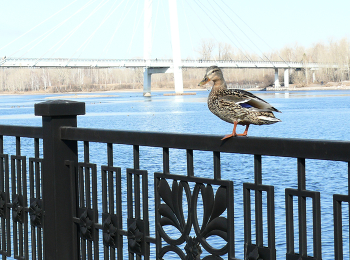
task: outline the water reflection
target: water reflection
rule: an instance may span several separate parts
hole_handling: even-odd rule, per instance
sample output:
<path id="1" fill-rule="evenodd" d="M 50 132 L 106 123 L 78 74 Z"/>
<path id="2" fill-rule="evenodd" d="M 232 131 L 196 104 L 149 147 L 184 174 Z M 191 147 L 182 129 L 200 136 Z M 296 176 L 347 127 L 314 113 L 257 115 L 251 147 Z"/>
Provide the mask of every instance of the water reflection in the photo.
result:
<path id="1" fill-rule="evenodd" d="M 90 96 L 73 100 L 86 102 L 86 116 L 78 116 L 78 126 L 93 128 L 186 133 L 218 135 L 222 136 L 232 131 L 232 125 L 222 121 L 210 113 L 206 103 L 208 91 L 197 91 L 195 96 L 163 96 L 163 92 L 156 92 L 150 97 L 143 97 L 141 93 L 118 93 L 113 97 L 109 96 L 103 97 Z M 350 91 L 306 91 L 272 92 L 253 92 L 283 112 L 277 116 L 283 121 L 275 125 L 265 126 L 252 126 L 249 136 L 339 140 L 350 140 Z M 334 259 L 333 246 L 332 194 L 347 194 L 347 163 L 310 160 L 306 160 L 306 185 L 307 189 L 321 192 L 322 230 L 322 244 L 325 259 Z M 263 157 L 263 184 L 275 186 L 276 243 L 277 247 L 277 259 L 285 259 L 285 218 L 280 216 L 285 216 L 285 187 L 297 188 L 297 166 L 295 158 Z M 230 154 L 221 154 L 222 178 L 234 181 L 236 248 L 238 258 L 243 258 L 243 190 L 242 186 L 244 182 L 254 182 L 254 167 L 252 155 Z M 34 103 L 45 101 L 47 96 L 54 97 L 56 95 L 39 95 L 17 96 L 13 95 L 0 99 L 0 114 L 1 124 L 41 125 L 41 117 L 34 117 Z M 153 173 L 162 171 L 162 149 L 156 148 L 140 147 L 140 168 L 149 171 L 149 202 L 154 199 L 153 182 Z M 212 178 L 213 173 L 212 152 L 194 151 L 193 156 L 195 177 Z M 114 165 L 122 168 L 122 173 L 126 173 L 126 168 L 132 168 L 132 147 L 124 145 L 113 145 L 114 157 Z M 174 149 L 170 149 L 170 172 L 174 174 L 186 175 L 186 151 Z M 96 163 L 99 170 L 101 165 L 106 164 L 106 144 L 90 144 L 91 163 Z M 13 148 L 14 138 L 4 137 L 5 153 L 16 154 Z M 83 162 L 83 143 L 79 142 L 79 160 Z M 32 156 L 32 150 L 23 147 L 22 154 Z M 154 219 L 154 205 L 150 204 L 150 218 Z M 123 212 L 126 212 L 126 198 L 123 198 Z M 349 217 L 348 209 L 344 209 L 344 219 Z M 344 232 L 345 241 L 349 241 L 348 232 Z M 344 243 L 344 248 L 349 252 L 349 243 Z M 151 236 L 155 236 L 153 226 L 151 226 Z M 312 219 L 308 218 L 308 225 L 311 226 Z M 124 217 L 123 227 L 128 226 Z M 221 244 L 219 240 L 209 242 Z M 122 181 L 125 188 L 125 180 L 125 174 Z M 311 253 L 312 244 L 308 244 Z M 28 146 L 32 145 L 32 139 Z"/>

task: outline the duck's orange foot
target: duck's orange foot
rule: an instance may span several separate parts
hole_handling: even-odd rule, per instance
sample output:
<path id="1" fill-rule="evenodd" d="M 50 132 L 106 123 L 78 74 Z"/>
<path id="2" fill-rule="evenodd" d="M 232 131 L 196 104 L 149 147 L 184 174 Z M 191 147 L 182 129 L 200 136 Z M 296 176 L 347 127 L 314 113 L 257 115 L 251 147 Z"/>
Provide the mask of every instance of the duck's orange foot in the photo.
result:
<path id="1" fill-rule="evenodd" d="M 224 140 L 229 138 L 232 137 L 237 136 L 233 134 L 228 134 L 230 135 L 226 135 L 220 140 Z"/>

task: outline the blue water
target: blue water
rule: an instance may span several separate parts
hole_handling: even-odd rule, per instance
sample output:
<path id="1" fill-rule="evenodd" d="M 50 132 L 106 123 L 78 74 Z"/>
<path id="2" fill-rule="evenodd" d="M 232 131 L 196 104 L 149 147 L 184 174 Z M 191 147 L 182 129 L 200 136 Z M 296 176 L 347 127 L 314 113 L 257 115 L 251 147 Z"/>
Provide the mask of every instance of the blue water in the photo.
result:
<path id="1" fill-rule="evenodd" d="M 74 95 L 0 95 L 0 124 L 41 126 L 41 118 L 34 116 L 34 104 L 59 96 L 66 99 L 86 102 L 86 115 L 78 117 L 78 126 L 92 128 L 185 133 L 206 134 L 223 136 L 232 132 L 232 125 L 222 121 L 208 110 L 206 102 L 208 91 L 197 91 L 196 95 L 180 96 L 164 96 L 162 92 L 153 92 L 151 97 L 143 97 L 141 93 L 120 92 L 114 93 L 90 94 Z M 267 126 L 250 126 L 248 136 L 295 138 L 336 140 L 350 140 L 350 91 L 344 90 L 334 91 L 299 91 L 270 93 L 272 92 L 254 92 L 283 112 L 275 114 L 282 122 Z M 322 236 L 322 250 L 323 259 L 334 259 L 332 194 L 347 194 L 347 164 L 342 162 L 334 162 L 311 160 L 306 160 L 306 169 L 307 189 L 321 192 Z M 285 240 L 285 209 L 284 188 L 297 188 L 297 167 L 295 158 L 283 158 L 263 156 L 263 184 L 275 186 L 276 243 L 278 260 L 285 258 L 286 249 Z M 247 182 L 254 182 L 253 171 L 253 156 L 249 155 L 221 154 L 222 179 L 234 180 L 235 198 L 235 224 L 236 258 L 243 258 L 243 220 L 242 183 Z M 149 186 L 153 185 L 153 172 L 162 172 L 162 150 L 158 148 L 148 148 L 140 147 L 140 166 L 149 172 Z M 196 176 L 213 178 L 212 153 L 208 152 L 194 151 L 194 167 Z M 132 168 L 132 150 L 128 146 L 114 145 L 114 166 L 122 167 L 122 173 L 127 167 Z M 170 171 L 174 174 L 186 175 L 186 156 L 185 151 L 173 149 L 170 152 Z M 106 144 L 90 144 L 91 156 L 90 161 L 99 165 L 106 164 Z M 349 257 L 348 208 L 344 206 L 344 256 Z M 308 217 L 308 250 L 312 256 L 312 228 L 309 224 L 313 220 Z M 295 247 L 298 252 L 297 220 L 295 221 Z M 311 201 L 307 200 L 308 216 L 312 216 Z M 14 154 L 13 149 L 5 147 L 5 153 Z M 220 247 L 220 241 L 209 241 L 214 246 Z M 155 215 L 151 204 L 150 219 Z M 8 143 L 14 141 L 9 137 L 3 140 Z M 237 132 L 243 132 L 244 128 L 239 126 Z M 150 191 L 150 198 L 154 198 L 153 191 Z M 22 148 L 22 152 L 25 156 L 26 148 Z M 155 235 L 151 226 L 151 236 Z M 168 255 L 167 259 L 177 257 Z M 83 146 L 79 142 L 80 152 Z M 266 212 L 264 212 L 264 221 L 266 221 Z M 122 227 L 128 226 L 124 222 Z M 296 208 L 297 200 L 293 206 Z"/>

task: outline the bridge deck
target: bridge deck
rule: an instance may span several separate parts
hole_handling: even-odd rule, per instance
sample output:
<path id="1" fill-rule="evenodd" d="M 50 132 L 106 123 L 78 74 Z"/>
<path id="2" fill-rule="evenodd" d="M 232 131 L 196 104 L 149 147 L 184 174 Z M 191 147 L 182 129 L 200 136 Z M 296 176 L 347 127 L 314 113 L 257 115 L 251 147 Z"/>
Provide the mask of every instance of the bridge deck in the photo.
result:
<path id="1" fill-rule="evenodd" d="M 21 67 L 53 68 L 60 68 L 64 67 L 71 68 L 133 68 L 138 67 L 161 68 L 168 68 L 173 67 L 173 60 L 160 60 L 126 59 L 122 60 L 118 59 L 48 59 L 23 58 L 19 59 L 13 58 L 8 58 L 6 59 L 0 60 L 0 67 L 6 68 Z M 334 65 L 315 63 L 290 62 L 272 61 L 246 61 L 234 60 L 226 61 L 204 60 L 182 60 L 181 67 L 186 68 L 206 68 L 213 65 L 216 65 L 222 68 L 248 68 L 285 69 L 292 68 L 296 69 L 307 68 L 317 69 L 321 67 L 334 67 Z"/>

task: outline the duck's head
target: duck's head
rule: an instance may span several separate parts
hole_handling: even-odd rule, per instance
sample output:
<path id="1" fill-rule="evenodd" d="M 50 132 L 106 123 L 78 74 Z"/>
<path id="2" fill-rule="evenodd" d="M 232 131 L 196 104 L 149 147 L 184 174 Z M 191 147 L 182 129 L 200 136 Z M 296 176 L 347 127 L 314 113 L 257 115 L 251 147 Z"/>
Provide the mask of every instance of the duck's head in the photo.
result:
<path id="1" fill-rule="evenodd" d="M 224 80 L 222 72 L 220 68 L 216 66 L 212 66 L 208 68 L 207 67 L 206 73 L 203 79 L 198 85 L 199 86 L 201 86 L 205 84 L 210 81 L 213 81 L 215 86 L 217 82 L 218 83 L 221 85 L 223 82 L 224 84 Z"/>

